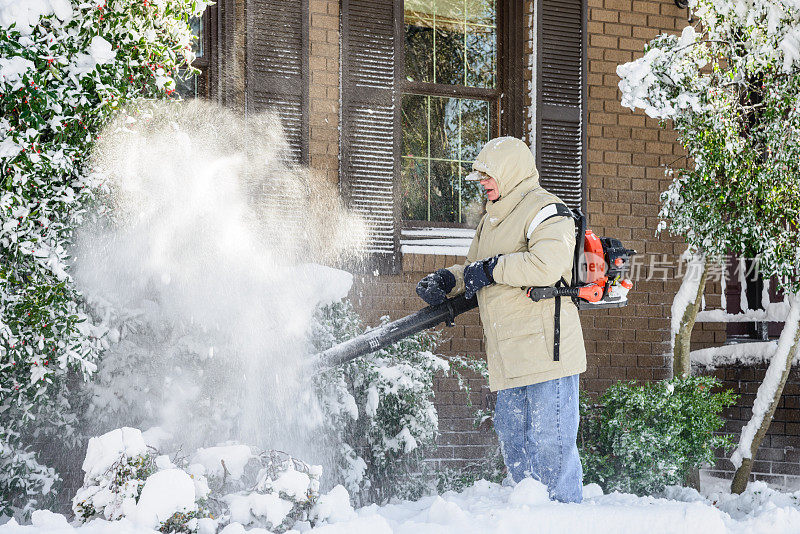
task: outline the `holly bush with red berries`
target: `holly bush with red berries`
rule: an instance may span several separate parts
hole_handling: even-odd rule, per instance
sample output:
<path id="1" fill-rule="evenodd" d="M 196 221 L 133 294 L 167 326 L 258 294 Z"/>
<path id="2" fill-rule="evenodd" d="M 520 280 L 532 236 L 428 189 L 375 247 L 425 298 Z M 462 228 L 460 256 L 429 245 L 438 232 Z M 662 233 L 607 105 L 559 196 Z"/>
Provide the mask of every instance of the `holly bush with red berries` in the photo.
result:
<path id="1" fill-rule="evenodd" d="M 103 190 L 103 177 L 90 169 L 88 155 L 101 130 L 115 110 L 134 99 L 174 98 L 177 69 L 189 69 L 194 57 L 189 17 L 200 16 L 208 3 L 204 0 L 45 0 L 41 2 L 18 0 L 0 6 L 0 135 L 0 395 L 0 513 L 24 513 L 36 503 L 37 495 L 49 494 L 59 474 L 36 453 L 42 444 L 55 439 L 66 447 L 77 445 L 81 439 L 76 426 L 76 407 L 72 406 L 68 387 L 91 375 L 105 343 L 105 329 L 91 320 L 69 273 L 69 251 L 74 235 L 95 195 Z"/>

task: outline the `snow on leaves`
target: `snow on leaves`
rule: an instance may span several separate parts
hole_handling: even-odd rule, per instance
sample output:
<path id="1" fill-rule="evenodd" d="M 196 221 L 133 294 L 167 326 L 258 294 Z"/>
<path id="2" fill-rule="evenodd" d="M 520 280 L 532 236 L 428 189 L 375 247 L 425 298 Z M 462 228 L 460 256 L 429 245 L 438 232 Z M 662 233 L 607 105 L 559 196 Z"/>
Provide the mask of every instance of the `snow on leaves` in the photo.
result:
<path id="1" fill-rule="evenodd" d="M 95 362 L 104 345 L 105 328 L 92 324 L 69 277 L 69 248 L 74 230 L 86 216 L 86 208 L 103 188 L 103 178 L 91 172 L 86 159 L 101 127 L 122 102 L 135 97 L 165 98 L 173 91 L 176 69 L 193 61 L 187 17 L 200 14 L 208 2 L 187 0 L 74 2 L 67 0 L 6 0 L 0 4 L 0 233 L 0 374 L 0 405 L 5 406 L 0 423 L 0 443 L 4 444 L 0 465 L 1 513 L 23 496 L 26 502 L 33 491 L 47 493 L 54 479 L 52 471 L 36 463 L 24 443 L 30 420 L 42 412 L 48 416 L 39 419 L 52 422 L 52 430 L 74 440 L 75 434 L 63 389 L 69 370 L 85 377 L 95 371 Z M 46 434 L 49 430 L 40 422 L 35 431 Z"/>
<path id="2" fill-rule="evenodd" d="M 758 258 L 764 278 L 778 277 L 783 290 L 796 291 L 800 286 L 796 277 L 800 256 L 796 243 L 800 240 L 800 100 L 800 3 L 757 0 L 695 0 L 689 5 L 699 20 L 696 27 L 686 27 L 680 36 L 662 35 L 649 42 L 641 58 L 618 67 L 623 106 L 643 109 L 650 117 L 671 121 L 688 155 L 683 168 L 676 169 L 669 189 L 662 194 L 661 217 L 668 221 L 671 233 L 685 236 L 690 245 L 712 258 L 731 253 Z"/>

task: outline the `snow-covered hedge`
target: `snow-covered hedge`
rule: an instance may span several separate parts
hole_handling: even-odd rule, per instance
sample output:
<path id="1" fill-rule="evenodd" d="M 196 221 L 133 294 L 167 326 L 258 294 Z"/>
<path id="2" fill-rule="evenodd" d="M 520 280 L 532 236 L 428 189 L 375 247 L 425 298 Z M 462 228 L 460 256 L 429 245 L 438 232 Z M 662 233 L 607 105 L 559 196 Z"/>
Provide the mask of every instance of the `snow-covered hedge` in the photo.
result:
<path id="1" fill-rule="evenodd" d="M 132 97 L 167 98 L 174 90 L 173 74 L 194 60 L 188 18 L 203 11 L 206 0 L 91 0 L 7 0 L 0 3 L 0 273 L 0 487 L 0 512 L 10 512 L 12 507 L 33 504 L 33 495 L 47 493 L 57 477 L 53 469 L 42 464 L 29 447 L 57 434 L 59 443 L 76 446 L 75 418 L 66 393 L 68 374 L 90 375 L 103 344 L 104 331 L 92 325 L 73 286 L 68 267 L 68 246 L 88 204 L 102 185 L 102 178 L 87 170 L 86 157 L 108 115 Z"/>
<path id="2" fill-rule="evenodd" d="M 718 433 L 725 423 L 720 414 L 724 408 L 733 404 L 736 397 L 730 390 L 712 392 L 720 384 L 714 377 L 689 377 L 644 384 L 618 382 L 610 387 L 591 404 L 586 398 L 581 401 L 581 427 L 578 441 L 583 465 L 585 483 L 598 483 L 606 492 L 619 491 L 643 495 L 661 491 L 665 486 L 683 484 L 689 471 L 706 463 L 713 463 L 717 447 L 731 448 L 733 444 L 730 436 Z"/>

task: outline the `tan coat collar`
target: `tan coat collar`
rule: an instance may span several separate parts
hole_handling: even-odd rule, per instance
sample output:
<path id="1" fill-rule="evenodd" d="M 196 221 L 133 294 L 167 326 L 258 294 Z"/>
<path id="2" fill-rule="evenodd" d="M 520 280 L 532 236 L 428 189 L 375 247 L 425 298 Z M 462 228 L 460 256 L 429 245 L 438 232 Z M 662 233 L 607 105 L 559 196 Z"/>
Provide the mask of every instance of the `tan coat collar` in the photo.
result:
<path id="1" fill-rule="evenodd" d="M 493 227 L 501 223 L 513 210 L 522 200 L 526 194 L 539 187 L 538 175 L 532 175 L 518 183 L 511 191 L 503 195 L 497 201 L 487 203 L 487 220 Z"/>

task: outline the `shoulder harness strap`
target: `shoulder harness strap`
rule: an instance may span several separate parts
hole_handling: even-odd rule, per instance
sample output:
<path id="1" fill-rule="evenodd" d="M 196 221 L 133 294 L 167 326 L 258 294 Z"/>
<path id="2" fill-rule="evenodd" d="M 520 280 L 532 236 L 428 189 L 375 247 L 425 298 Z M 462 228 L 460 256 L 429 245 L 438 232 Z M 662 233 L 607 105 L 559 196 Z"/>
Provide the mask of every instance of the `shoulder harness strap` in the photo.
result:
<path id="1" fill-rule="evenodd" d="M 531 222 L 526 233 L 526 237 L 529 241 L 533 233 L 538 226 L 545 221 L 553 217 L 560 216 L 572 217 L 573 215 L 571 210 L 566 205 L 557 203 L 553 203 L 545 206 L 539 211 Z"/>
<path id="2" fill-rule="evenodd" d="M 553 357 L 554 361 L 560 361 L 560 322 L 561 300 L 560 294 L 555 297 L 554 316 L 554 338 Z M 563 277 L 555 284 L 555 287 L 567 287 L 568 285 Z"/>

